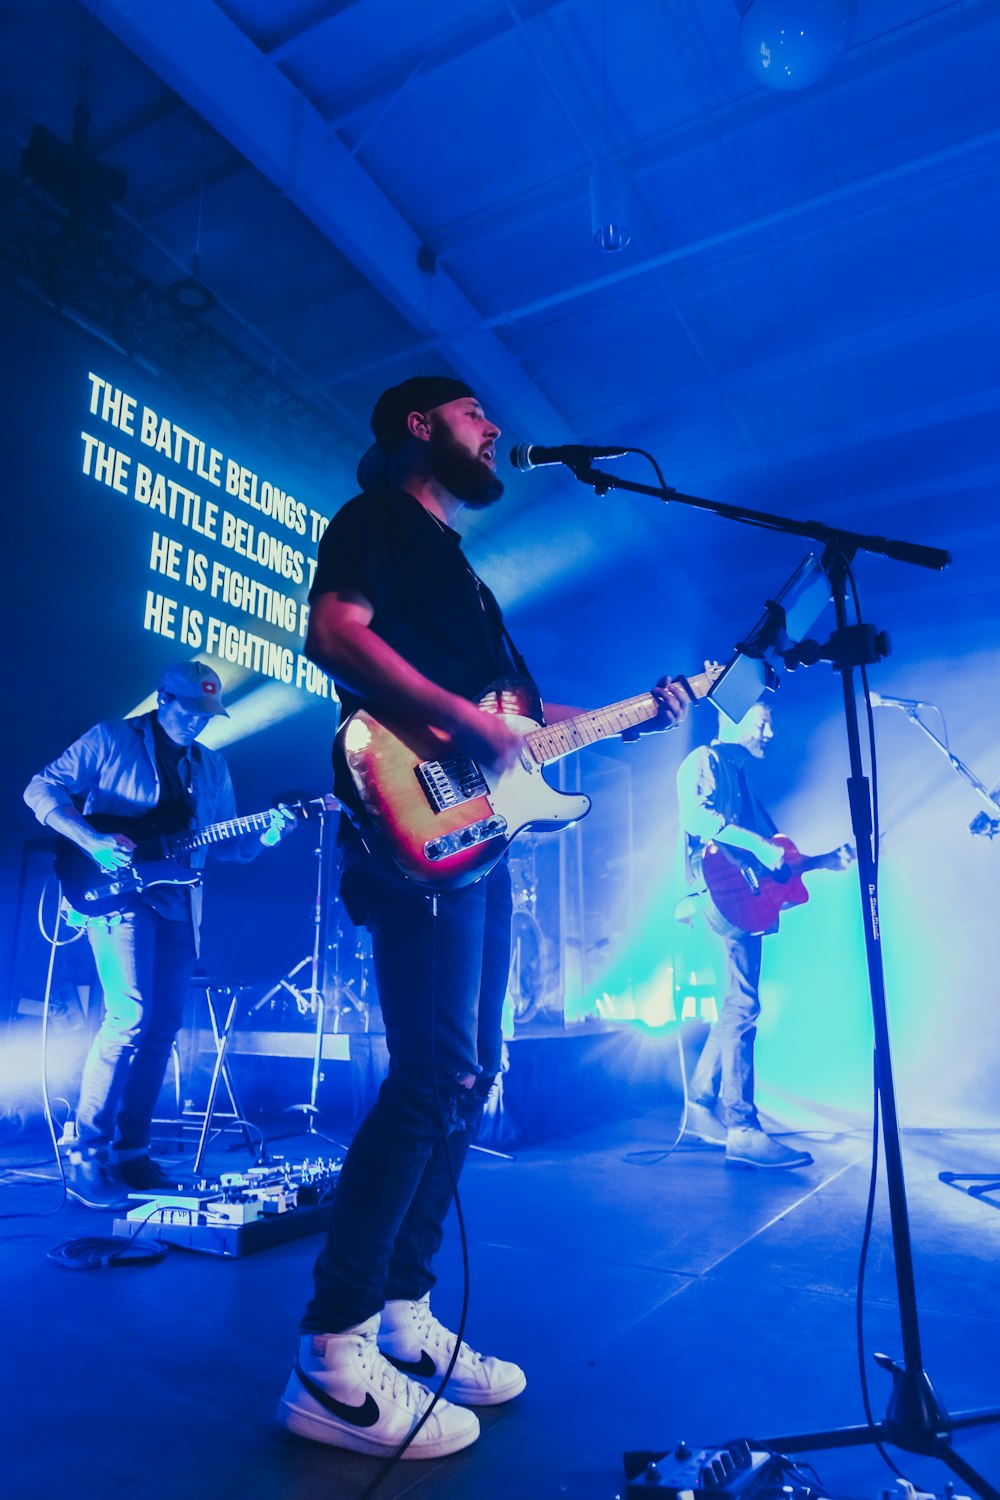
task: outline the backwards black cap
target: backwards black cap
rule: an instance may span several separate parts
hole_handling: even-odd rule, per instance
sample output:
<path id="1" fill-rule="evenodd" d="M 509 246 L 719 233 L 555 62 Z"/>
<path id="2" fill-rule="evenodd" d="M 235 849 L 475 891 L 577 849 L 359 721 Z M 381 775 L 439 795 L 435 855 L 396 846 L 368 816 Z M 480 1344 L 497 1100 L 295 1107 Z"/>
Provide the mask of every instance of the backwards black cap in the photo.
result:
<path id="1" fill-rule="evenodd" d="M 425 413 L 451 401 L 474 396 L 471 386 L 449 376 L 415 376 L 387 390 L 378 399 L 371 415 L 370 426 L 376 441 L 358 463 L 357 478 L 362 489 L 368 491 L 388 485 L 389 459 L 402 445 L 408 435 L 407 418 L 413 410 Z"/>

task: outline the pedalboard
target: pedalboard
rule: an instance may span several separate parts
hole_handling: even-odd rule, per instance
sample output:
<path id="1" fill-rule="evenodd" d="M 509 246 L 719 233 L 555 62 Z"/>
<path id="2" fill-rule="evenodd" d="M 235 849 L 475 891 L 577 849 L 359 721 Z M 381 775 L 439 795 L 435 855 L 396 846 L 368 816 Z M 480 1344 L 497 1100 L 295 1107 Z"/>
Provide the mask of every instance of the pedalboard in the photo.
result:
<path id="1" fill-rule="evenodd" d="M 203 1178 L 188 1188 L 131 1194 L 136 1206 L 114 1222 L 114 1235 L 137 1242 L 152 1240 L 227 1259 L 243 1256 L 326 1229 L 330 1204 L 341 1166 L 341 1159 L 321 1159 L 293 1164 L 279 1160 L 240 1172 L 225 1173 L 217 1180 Z"/>
<path id="2" fill-rule="evenodd" d="M 721 1448 L 693 1449 L 683 1442 L 670 1452 L 627 1452 L 624 1461 L 628 1484 L 625 1491 L 625 1500 L 637 1500 L 648 1496 L 699 1497 L 703 1500 L 733 1500 L 769 1485 L 781 1475 L 781 1466 L 770 1452 L 752 1449 L 748 1441 L 740 1440 Z"/>

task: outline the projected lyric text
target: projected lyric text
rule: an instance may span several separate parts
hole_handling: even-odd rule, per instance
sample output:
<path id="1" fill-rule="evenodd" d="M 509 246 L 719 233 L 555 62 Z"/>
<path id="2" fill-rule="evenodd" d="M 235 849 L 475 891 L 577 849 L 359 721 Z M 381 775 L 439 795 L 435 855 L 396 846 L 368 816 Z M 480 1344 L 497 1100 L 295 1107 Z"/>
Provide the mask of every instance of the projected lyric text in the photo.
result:
<path id="1" fill-rule="evenodd" d="M 93 371 L 88 376 L 88 430 L 81 431 L 83 475 L 142 508 L 149 528 L 149 579 L 137 625 L 180 646 L 324 698 L 331 696 L 329 679 L 300 652 L 309 614 L 306 596 L 315 571 L 315 549 L 329 518 L 303 501 Z"/>

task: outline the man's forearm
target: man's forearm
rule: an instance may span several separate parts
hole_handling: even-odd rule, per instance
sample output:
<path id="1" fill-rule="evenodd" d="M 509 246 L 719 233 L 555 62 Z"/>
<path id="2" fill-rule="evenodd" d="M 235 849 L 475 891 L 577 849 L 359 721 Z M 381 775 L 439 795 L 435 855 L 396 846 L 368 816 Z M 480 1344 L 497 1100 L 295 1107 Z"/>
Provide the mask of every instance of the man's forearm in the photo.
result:
<path id="1" fill-rule="evenodd" d="M 769 846 L 772 842 L 766 836 L 752 830 L 746 829 L 735 823 L 730 823 L 723 826 L 714 836 L 715 842 L 744 850 L 752 854 L 758 854 L 765 845 Z"/>
<path id="2" fill-rule="evenodd" d="M 95 832 L 94 828 L 72 804 L 66 804 L 50 809 L 44 820 L 45 826 L 66 837 L 89 853 Z"/>

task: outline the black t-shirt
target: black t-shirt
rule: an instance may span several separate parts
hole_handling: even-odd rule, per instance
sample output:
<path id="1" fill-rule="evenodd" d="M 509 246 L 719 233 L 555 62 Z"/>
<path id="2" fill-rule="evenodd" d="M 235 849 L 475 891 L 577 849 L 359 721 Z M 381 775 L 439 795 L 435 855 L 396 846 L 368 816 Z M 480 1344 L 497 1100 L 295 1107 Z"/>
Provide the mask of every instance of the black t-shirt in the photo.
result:
<path id="1" fill-rule="evenodd" d="M 317 571 L 309 594 L 312 601 L 325 592 L 358 591 L 373 607 L 371 629 L 427 678 L 449 691 L 474 702 L 493 681 L 525 675 L 515 663 L 505 635 L 499 607 L 490 589 L 477 577 L 462 553 L 460 535 L 428 513 L 414 497 L 402 490 L 362 494 L 347 502 L 330 522 L 319 544 Z M 345 719 L 362 701 L 349 687 L 338 682 Z"/>
<path id="2" fill-rule="evenodd" d="M 191 825 L 194 809 L 187 778 L 191 770 L 191 758 L 196 753 L 194 747 L 188 748 L 173 741 L 166 733 L 154 715 L 152 722 L 153 739 L 160 785 L 160 792 L 155 815 L 168 831 L 183 831 Z M 187 885 L 164 883 L 150 886 L 140 899 L 164 918 L 174 921 L 191 920 L 191 890 Z M 185 859 L 179 859 L 181 866 L 190 863 Z"/>

